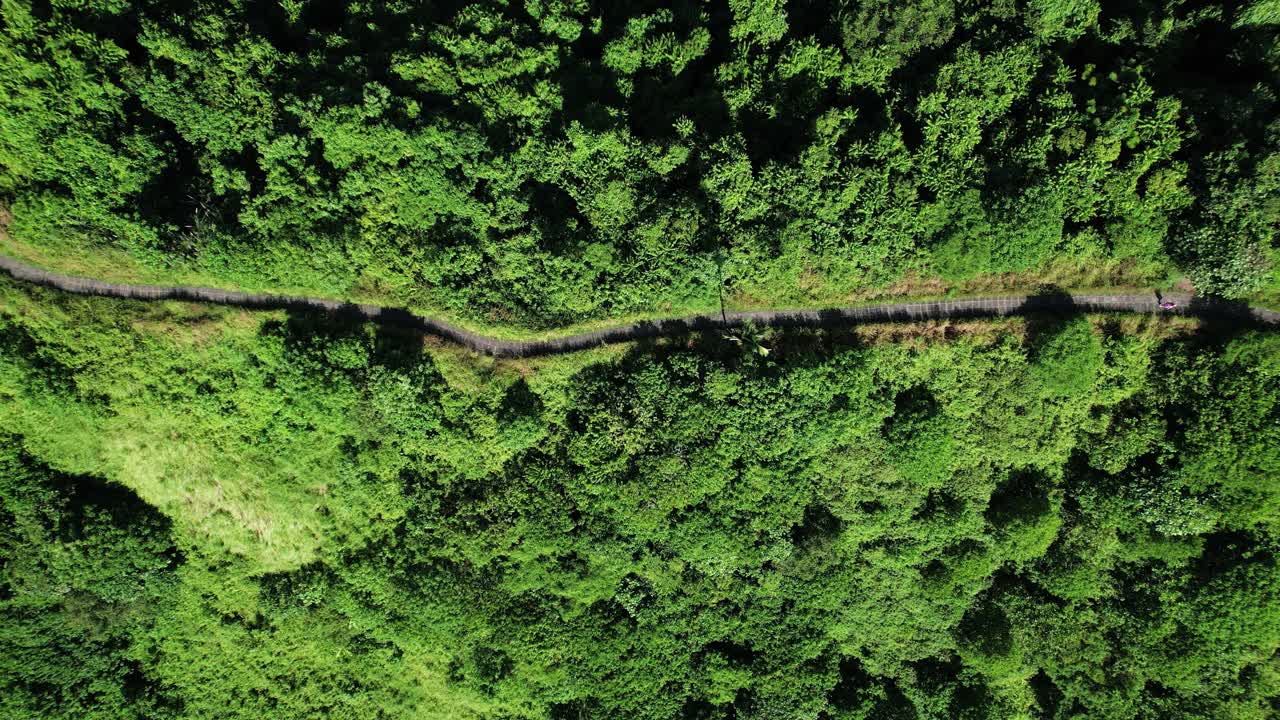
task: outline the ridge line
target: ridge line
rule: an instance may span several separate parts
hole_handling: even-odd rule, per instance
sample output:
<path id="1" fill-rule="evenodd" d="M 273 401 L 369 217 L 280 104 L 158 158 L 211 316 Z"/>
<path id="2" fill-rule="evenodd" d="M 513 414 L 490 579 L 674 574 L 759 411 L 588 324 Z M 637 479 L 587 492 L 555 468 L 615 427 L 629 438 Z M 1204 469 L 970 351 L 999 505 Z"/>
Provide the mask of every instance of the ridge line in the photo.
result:
<path id="1" fill-rule="evenodd" d="M 349 315 L 375 323 L 428 333 L 495 357 L 528 357 L 563 353 L 632 340 L 715 330 L 752 324 L 776 327 L 836 327 L 865 323 L 1054 313 L 1101 312 L 1168 313 L 1273 325 L 1280 324 L 1280 312 L 1229 301 L 1177 293 L 1162 296 L 1178 304 L 1174 310 L 1161 309 L 1154 290 L 1147 294 L 1067 294 L 956 298 L 931 301 L 914 301 L 822 309 L 786 309 L 725 312 L 666 319 L 641 321 L 544 340 L 506 340 L 465 330 L 448 322 L 402 309 L 300 296 L 246 292 L 194 286 L 140 285 L 108 282 L 93 278 L 55 273 L 0 255 L 0 268 L 17 280 L 74 294 L 140 300 L 184 300 L 259 309 L 307 310 Z"/>

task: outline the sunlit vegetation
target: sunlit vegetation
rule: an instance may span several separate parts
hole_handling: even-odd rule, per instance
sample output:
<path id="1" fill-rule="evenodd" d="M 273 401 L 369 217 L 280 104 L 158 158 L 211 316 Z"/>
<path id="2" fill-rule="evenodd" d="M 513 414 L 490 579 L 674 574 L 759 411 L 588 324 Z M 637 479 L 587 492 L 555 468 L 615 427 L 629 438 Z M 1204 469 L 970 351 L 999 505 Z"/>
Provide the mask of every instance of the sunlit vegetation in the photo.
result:
<path id="1" fill-rule="evenodd" d="M 0 277 L 0 718 L 58 719 L 821 720 L 1066 718 L 1268 720 L 1280 709 L 1280 334 L 1184 317 L 1060 315 L 813 330 L 739 328 L 520 361 L 489 359 L 439 341 L 333 316 L 85 298 L 20 285 Z M 830 305 L 896 295 L 1024 291 L 1033 285 L 1168 287 L 1280 305 L 1280 6 L 1273 0 L 1231 3 L 1054 1 L 437 2 L 0 0 L 0 251 L 54 269 L 118 279 L 207 284 L 372 300 L 441 314 L 507 337 L 730 306 Z"/>
<path id="2" fill-rule="evenodd" d="M 1168 328 L 1125 329 L 1103 317 L 1031 322 L 1020 328 L 869 343 L 852 333 L 767 333 L 765 356 L 717 334 L 519 364 L 485 360 L 365 326 L 331 327 L 324 318 L 65 297 L 4 284 L 0 318 L 0 528 L 1 705 L 7 717 L 767 718 L 988 717 L 1272 717 L 1280 690 L 1280 575 L 1274 566 L 1280 501 L 1280 338 L 1272 334 Z"/>
<path id="3" fill-rule="evenodd" d="M 959 288 L 970 278 L 1008 273 L 1034 280 L 1052 267 L 1109 268 L 1096 279 L 1151 287 L 1186 275 L 1201 292 L 1277 299 L 1280 288 L 1275 240 L 1280 214 L 1280 96 L 1275 3 L 1100 3 L 1095 0 L 854 2 L 602 3 L 555 1 L 455 3 L 187 2 L 9 2 L 0 21 L 0 196 L 13 215 L 6 249 L 54 267 L 90 267 L 107 274 L 376 299 L 485 323 L 545 327 L 629 314 L 714 308 L 723 282 L 731 304 L 831 304 L 915 277 Z"/>

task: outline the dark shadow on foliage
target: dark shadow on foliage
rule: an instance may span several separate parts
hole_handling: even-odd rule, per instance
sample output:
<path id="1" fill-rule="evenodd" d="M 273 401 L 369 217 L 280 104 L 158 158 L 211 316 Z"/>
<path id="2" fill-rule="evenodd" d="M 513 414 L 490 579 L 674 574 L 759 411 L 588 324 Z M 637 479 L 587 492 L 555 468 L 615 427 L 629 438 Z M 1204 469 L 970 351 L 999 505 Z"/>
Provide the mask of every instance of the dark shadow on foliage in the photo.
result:
<path id="1" fill-rule="evenodd" d="M 730 641 L 715 641 L 704 646 L 699 654 L 703 656 L 714 654 L 720 655 L 733 664 L 743 666 L 749 666 L 756 660 L 757 654 L 750 646 Z"/>
<path id="2" fill-rule="evenodd" d="M 908 433 L 917 427 L 920 422 L 927 420 L 941 413 L 941 407 L 934 393 L 926 385 L 915 385 L 897 393 L 894 398 L 894 412 L 885 419 L 881 430 L 884 437 L 891 440 L 897 439 L 904 431 Z"/>
<path id="3" fill-rule="evenodd" d="M 1218 355 L 1235 340 L 1258 331 L 1275 331 L 1276 326 L 1260 322 L 1247 305 L 1238 301 L 1196 296 L 1185 308 L 1178 308 L 1175 312 L 1206 319 L 1193 330 L 1166 342 L 1168 357 L 1183 355 L 1190 357 L 1197 355 Z M 1166 415 L 1174 417 L 1193 409 L 1168 408 Z M 1170 372 L 1171 368 L 1158 366 L 1156 372 Z M 1180 345 L 1186 347 L 1175 354 L 1172 349 Z M 1173 372 L 1181 372 L 1181 368 L 1173 368 Z"/>
<path id="4" fill-rule="evenodd" d="M 1191 110 L 1197 121 L 1197 157 L 1204 157 L 1221 150 L 1226 150 L 1243 141 L 1250 149 L 1264 146 L 1267 126 L 1273 118 L 1275 91 L 1280 90 L 1280 84 L 1267 64 L 1267 55 L 1276 40 L 1274 30 L 1268 27 L 1240 25 L 1233 28 L 1229 12 L 1220 17 L 1203 19 L 1193 25 L 1184 25 L 1162 42 L 1150 64 L 1153 70 L 1145 74 L 1160 94 L 1177 97 L 1183 106 Z M 1247 163 L 1256 162 L 1257 158 L 1240 158 Z M 1257 92 L 1269 85 L 1272 92 Z"/>
<path id="5" fill-rule="evenodd" d="M 870 675 L 866 673 L 861 664 L 856 658 L 847 657 L 841 659 L 839 666 L 839 679 L 837 683 L 827 696 L 828 703 L 837 710 L 850 711 L 859 707 L 868 695 L 873 681 Z"/>
<path id="6" fill-rule="evenodd" d="M 840 518 L 834 515 L 826 505 L 814 504 L 805 508 L 802 522 L 791 529 L 791 539 L 793 544 L 803 549 L 837 537 L 843 529 L 843 523 Z"/>
<path id="7" fill-rule="evenodd" d="M 549 704 L 548 713 L 549 720 L 582 720 L 586 718 L 596 717 L 593 713 L 594 704 L 589 698 L 584 699 L 577 699 L 566 702 Z"/>
<path id="8" fill-rule="evenodd" d="M 1008 617 L 994 600 L 991 593 L 986 593 L 967 610 L 957 630 L 958 639 L 963 643 L 972 647 L 988 657 L 1001 657 L 1007 655 L 1012 648 L 1011 626 Z"/>
<path id="9" fill-rule="evenodd" d="M 482 646 L 473 649 L 470 660 L 471 678 L 484 690 L 491 690 L 493 685 L 508 677 L 514 669 L 514 663 L 508 655 L 502 650 Z"/>
<path id="10" fill-rule="evenodd" d="M 1049 494 L 1051 488 L 1048 480 L 1025 470 L 1014 471 L 1007 480 L 999 486 L 992 495 L 984 516 L 995 528 L 1002 528 L 1017 523 L 1033 522 L 1050 511 L 1051 506 Z"/>
<path id="11" fill-rule="evenodd" d="M 853 717 L 867 717 L 910 720 L 918 716 L 913 703 L 902 692 L 894 680 L 870 676 L 856 658 L 846 657 L 841 660 L 839 666 L 839 680 L 827 696 L 827 701 L 835 710 Z"/>
<path id="12" fill-rule="evenodd" d="M 250 31 L 268 40 L 272 46 L 284 53 L 305 53 L 311 49 L 310 35 L 315 35 L 340 31 L 347 20 L 342 3 L 310 3 L 302 8 L 298 23 L 290 22 L 287 12 L 281 3 L 264 0 L 250 0 L 245 5 L 245 23 Z"/>
<path id="13" fill-rule="evenodd" d="M 603 132 L 615 129 L 625 121 L 620 113 L 610 113 L 611 109 L 622 108 L 624 101 L 613 80 L 612 71 L 604 67 L 600 62 L 588 59 L 600 57 L 602 49 L 590 54 L 579 52 L 563 58 L 554 75 L 555 81 L 559 84 L 563 100 L 561 108 L 552 113 L 547 132 L 554 137 L 562 136 L 571 123 L 579 123 L 586 129 L 593 132 Z M 583 33 L 583 38 L 597 39 L 590 33 Z"/>
<path id="14" fill-rule="evenodd" d="M 800 74 L 785 81 L 777 88 L 779 105 L 792 111 L 788 113 L 770 113 L 752 110 L 741 112 L 738 125 L 746 140 L 746 150 L 753 168 L 759 171 L 771 163 L 795 164 L 802 152 L 813 142 L 817 118 L 825 111 L 835 105 L 836 91 L 816 84 L 807 74 Z"/>
<path id="15" fill-rule="evenodd" d="M 1144 694 L 1149 697 L 1164 700 L 1170 699 L 1176 697 L 1176 693 L 1168 687 L 1155 680 L 1148 680 L 1144 683 L 1143 690 Z"/>
<path id="16" fill-rule="evenodd" d="M 591 231 L 590 221 L 581 211 L 576 201 L 561 187 L 549 183 L 535 182 L 528 187 L 526 196 L 532 221 L 540 230 L 541 248 L 559 255 L 573 254 L 582 237 Z"/>
<path id="17" fill-rule="evenodd" d="M 964 668 L 962 661 L 956 655 L 948 655 L 944 658 L 928 658 L 908 663 L 915 675 L 917 687 L 931 694 L 937 694 L 957 682 Z"/>
<path id="18" fill-rule="evenodd" d="M 935 587 L 943 587 L 947 585 L 953 577 L 953 570 L 940 560 L 936 559 L 931 561 L 919 570 L 921 578 L 928 584 Z"/>
<path id="19" fill-rule="evenodd" d="M 500 424 L 505 425 L 511 424 L 526 418 L 539 416 L 542 412 L 543 404 L 540 397 L 531 390 L 525 379 L 521 377 L 508 388 L 504 396 L 498 411 L 498 420 Z"/>
<path id="20" fill-rule="evenodd" d="M 884 688 L 884 696 L 878 699 L 869 717 L 876 718 L 880 720 L 915 720 L 920 716 L 914 704 L 901 690 L 896 681 L 890 679 L 885 681 Z"/>
<path id="21" fill-rule="evenodd" d="M 56 529 L 59 542 L 70 543 L 84 539 L 87 527 L 107 518 L 112 527 L 132 534 L 149 533 L 170 536 L 172 524 L 168 517 L 142 499 L 131 489 L 96 476 L 66 474 L 45 468 L 42 473 L 47 477 L 47 482 L 57 493 L 63 502 L 59 514 L 60 519 Z M 183 555 L 176 547 L 169 550 L 170 570 L 183 563 Z M 41 461 L 23 454 L 21 462 L 32 467 L 45 467 Z"/>
<path id="22" fill-rule="evenodd" d="M 1179 22 L 1174 30 L 1142 64 L 1150 70 L 1143 74 L 1160 96 L 1177 98 L 1188 118 L 1197 151 L 1188 156 L 1188 185 L 1199 202 L 1182 213 L 1180 227 L 1166 234 L 1165 251 L 1184 270 L 1205 262 L 1216 262 L 1202 254 L 1208 249 L 1186 239 L 1185 228 L 1214 224 L 1214 197 L 1231 195 L 1214 165 L 1218 158 L 1228 158 L 1235 178 L 1250 178 L 1256 171 L 1258 163 L 1267 157 L 1268 137 L 1276 112 L 1280 83 L 1268 62 L 1268 55 L 1274 52 L 1275 34 L 1272 27 L 1231 24 L 1241 7 L 1229 7 L 1219 15 L 1202 17 L 1193 23 Z M 1223 232 L 1233 235 L 1234 228 L 1223 228 Z M 1111 46 L 1103 46 L 1100 52 L 1107 52 Z"/>
<path id="23" fill-rule="evenodd" d="M 219 227 L 232 225 L 238 208 L 235 202 L 213 197 L 210 182 L 201 169 L 195 148 L 180 138 L 170 124 L 140 111 L 139 124 L 149 128 L 153 136 L 163 138 L 167 160 L 134 197 L 135 209 L 156 228 L 160 239 L 160 249 L 169 254 L 190 259 L 199 251 L 197 232 L 202 226 Z"/>
<path id="24" fill-rule="evenodd" d="M 921 507 L 913 516 L 912 520 L 923 521 L 947 521 L 958 519 L 964 512 L 966 505 L 963 499 L 957 497 L 948 491 L 940 489 L 934 489 L 929 491 L 924 503 Z"/>
<path id="25" fill-rule="evenodd" d="M 714 718 L 725 717 L 714 704 L 701 699 L 688 698 L 682 706 L 678 717 L 681 720 L 711 720 Z"/>
<path id="26" fill-rule="evenodd" d="M 692 61 L 679 75 L 672 77 L 651 72 L 640 72 L 635 79 L 635 90 L 630 101 L 629 128 L 637 138 L 653 141 L 675 140 L 676 136 L 675 125 L 679 118 L 689 118 L 698 131 L 712 137 L 720 137 L 731 132 L 733 121 L 721 91 L 716 87 L 713 67 L 706 56 Z"/>
<path id="27" fill-rule="evenodd" d="M 979 680 L 971 679 L 956 688 L 950 706 L 950 717 L 959 718 L 966 718 L 970 717 L 983 718 L 992 716 L 991 709 L 995 703 L 995 699 L 987 685 Z"/>
<path id="28" fill-rule="evenodd" d="M 1060 705 L 1064 697 L 1063 693 L 1052 680 L 1041 670 L 1034 675 L 1029 681 L 1042 717 L 1056 717 Z"/>
<path id="29" fill-rule="evenodd" d="M 336 576 L 326 564 L 318 561 L 290 571 L 270 573 L 260 576 L 261 593 L 264 600 L 278 608 L 311 607 L 323 604 L 325 592 L 338 581 Z"/>
<path id="30" fill-rule="evenodd" d="M 1246 532 L 1224 530 L 1203 536 L 1204 545 L 1202 553 L 1192 566 L 1198 585 L 1204 585 L 1231 572 L 1236 568 L 1247 563 L 1263 563 L 1274 566 L 1274 558 L 1263 542 Z"/>

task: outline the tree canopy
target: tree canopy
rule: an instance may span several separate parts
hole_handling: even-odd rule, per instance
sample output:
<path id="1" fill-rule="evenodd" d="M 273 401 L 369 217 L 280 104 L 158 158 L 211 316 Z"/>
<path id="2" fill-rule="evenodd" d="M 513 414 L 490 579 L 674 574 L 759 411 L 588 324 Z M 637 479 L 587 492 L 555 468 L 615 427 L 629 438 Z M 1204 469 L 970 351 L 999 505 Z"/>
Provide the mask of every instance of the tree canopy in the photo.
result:
<path id="1" fill-rule="evenodd" d="M 1280 339 L 1273 334 L 1197 331 L 1157 323 L 1143 329 L 1096 317 L 1007 328 L 975 325 L 955 337 L 888 341 L 847 333 L 770 331 L 766 356 L 717 335 L 534 361 L 490 361 L 367 326 L 333 326 L 333 318 L 79 298 L 3 284 L 0 308 L 0 558 L 0 701 L 7 717 L 694 718 L 1271 718 L 1280 697 L 1280 574 L 1275 566 L 1280 460 Z"/>
<path id="2" fill-rule="evenodd" d="M 17 719 L 880 720 L 1071 718 L 1269 720 L 1280 708 L 1280 335 L 1191 318 L 1081 315 L 815 330 L 744 328 L 517 361 L 479 357 L 437 340 L 332 315 L 70 296 L 21 284 L 0 276 L 0 716 Z M 1280 303 L 1280 4 L 1275 0 L 1025 0 L 438 1 L 0 0 L 0 252 L 54 270 L 125 279 L 295 293 L 404 307 L 511 334 L 724 307 L 836 306 L 868 298 L 1078 284 L 1184 288 L 1267 304 Z"/>
<path id="3" fill-rule="evenodd" d="M 957 282 L 991 273 L 1043 274 L 1060 265 L 1109 269 L 1121 281 L 1151 284 L 1185 272 L 1200 291 L 1236 297 L 1280 292 L 1275 240 L 1280 219 L 1280 71 L 1274 2 L 1208 4 L 1174 1 L 1109 4 L 1086 0 L 977 3 L 957 0 L 621 3 L 545 0 L 464 3 L 172 2 L 7 2 L 0 23 L 0 197 L 12 210 L 11 235 L 45 259 L 115 248 L 128 268 L 186 274 L 236 286 L 302 288 L 338 296 L 382 298 L 471 318 L 545 326 L 591 317 L 715 305 L 720 285 L 716 256 L 735 299 L 795 303 L 832 302 L 916 276 Z"/>

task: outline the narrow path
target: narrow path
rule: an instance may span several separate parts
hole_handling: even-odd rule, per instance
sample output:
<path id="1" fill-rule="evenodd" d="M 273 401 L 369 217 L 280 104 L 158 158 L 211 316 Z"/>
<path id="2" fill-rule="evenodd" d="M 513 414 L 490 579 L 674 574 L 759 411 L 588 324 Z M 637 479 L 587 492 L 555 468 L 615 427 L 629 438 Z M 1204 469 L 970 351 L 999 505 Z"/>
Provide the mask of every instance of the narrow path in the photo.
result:
<path id="1" fill-rule="evenodd" d="M 436 335 L 476 351 L 500 357 L 525 357 L 569 352 L 612 343 L 748 325 L 784 327 L 836 327 L 875 322 L 905 322 L 942 319 L 1009 316 L 1035 313 L 1116 312 L 1153 313 L 1167 312 L 1270 325 L 1280 324 L 1280 312 L 1230 302 L 1172 293 L 1163 297 L 1178 304 L 1174 311 L 1161 311 L 1154 293 L 1135 295 L 1039 295 L 893 303 L 817 310 L 776 310 L 727 313 L 723 315 L 697 315 L 679 319 L 644 321 L 547 340 L 529 341 L 505 340 L 477 334 L 433 318 L 413 314 L 407 310 L 313 298 L 253 293 L 188 286 L 158 286 L 121 284 L 45 271 L 0 255 L 0 268 L 18 280 L 75 294 L 142 300 L 183 300 L 252 308 L 321 311 Z"/>

